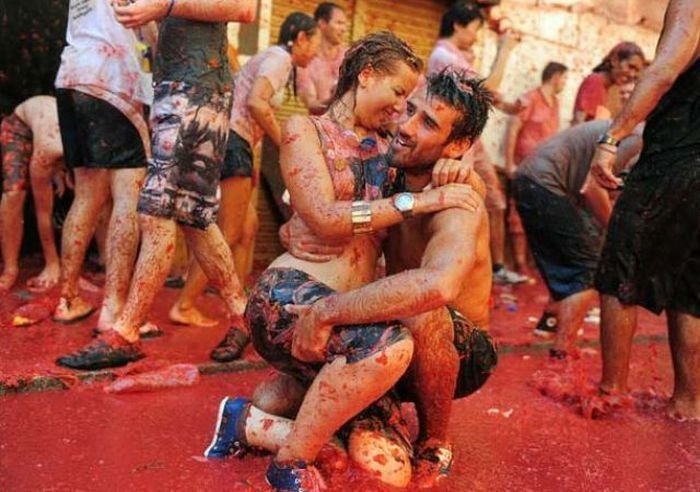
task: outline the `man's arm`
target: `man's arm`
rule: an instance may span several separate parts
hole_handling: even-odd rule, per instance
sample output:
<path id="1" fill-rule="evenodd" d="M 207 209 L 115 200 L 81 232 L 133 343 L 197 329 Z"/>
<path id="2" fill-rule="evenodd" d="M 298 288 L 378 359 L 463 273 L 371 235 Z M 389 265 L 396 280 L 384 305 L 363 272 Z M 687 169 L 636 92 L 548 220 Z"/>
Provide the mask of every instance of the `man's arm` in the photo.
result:
<path id="1" fill-rule="evenodd" d="M 518 136 L 523 125 L 523 121 L 519 115 L 513 115 L 510 119 L 507 129 L 505 147 L 505 154 L 506 160 L 505 171 L 508 178 L 512 179 L 516 171 L 515 154 L 515 150 Z"/>
<path id="2" fill-rule="evenodd" d="M 608 191 L 598 184 L 596 180 L 591 181 L 582 194 L 585 202 L 599 223 L 606 229 L 612 212 L 612 202 Z M 640 134 L 633 134 L 622 141 L 616 156 L 615 169 L 618 173 L 630 167 L 640 153 L 642 146 L 642 138 Z"/>
<path id="3" fill-rule="evenodd" d="M 618 140 L 628 136 L 638 124 L 645 120 L 665 93 L 670 89 L 678 77 L 695 58 L 700 40 L 700 11 L 697 0 L 671 0 L 666 13 L 665 23 L 657 49 L 656 57 L 649 67 L 644 71 L 631 96 L 611 125 L 608 134 Z M 620 184 L 620 180 L 614 177 L 612 170 L 614 155 L 609 151 L 614 149 L 601 150 L 600 145 L 594 157 L 591 173 L 603 187 L 614 188 Z"/>
<path id="4" fill-rule="evenodd" d="M 154 20 L 159 21 L 165 17 L 170 16 L 205 22 L 242 22 L 246 23 L 255 21 L 257 0 L 136 0 L 132 2 L 121 0 L 113 4 L 114 9 L 117 20 L 128 28 L 136 28 Z"/>
<path id="5" fill-rule="evenodd" d="M 447 305 L 455 299 L 460 292 L 463 280 L 474 264 L 478 226 L 482 217 L 481 213 L 470 213 L 462 210 L 450 209 L 436 214 L 431 220 L 431 237 L 424 252 L 420 268 L 406 271 L 376 281 L 364 287 L 345 293 L 333 295 L 314 304 L 312 310 L 321 325 L 333 325 L 369 323 L 409 317 Z"/>
<path id="6" fill-rule="evenodd" d="M 488 76 L 484 82 L 484 86 L 491 92 L 497 92 L 499 88 L 504 75 L 510 53 L 515 46 L 519 43 L 519 39 L 513 32 L 507 32 L 502 34 L 499 40 L 497 54 Z"/>

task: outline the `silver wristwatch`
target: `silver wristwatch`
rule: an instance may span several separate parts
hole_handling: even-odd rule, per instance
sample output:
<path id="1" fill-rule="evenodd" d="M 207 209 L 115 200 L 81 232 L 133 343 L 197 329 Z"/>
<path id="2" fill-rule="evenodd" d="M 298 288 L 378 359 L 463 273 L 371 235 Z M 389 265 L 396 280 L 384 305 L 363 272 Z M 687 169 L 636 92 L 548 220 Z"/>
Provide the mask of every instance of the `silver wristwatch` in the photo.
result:
<path id="1" fill-rule="evenodd" d="M 396 194 L 392 197 L 393 206 L 401 213 L 404 218 L 408 218 L 412 216 L 415 203 L 415 198 L 413 194 L 408 192 L 404 192 Z"/>

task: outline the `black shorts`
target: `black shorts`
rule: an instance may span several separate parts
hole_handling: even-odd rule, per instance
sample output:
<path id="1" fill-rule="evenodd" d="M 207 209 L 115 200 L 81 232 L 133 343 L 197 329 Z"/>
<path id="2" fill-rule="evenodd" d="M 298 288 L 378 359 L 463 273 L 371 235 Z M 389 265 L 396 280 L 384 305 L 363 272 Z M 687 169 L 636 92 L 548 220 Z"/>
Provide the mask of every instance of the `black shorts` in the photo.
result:
<path id="1" fill-rule="evenodd" d="M 603 242 L 602 228 L 597 225 L 591 214 L 568 197 L 555 194 L 525 176 L 517 176 L 514 182 L 514 189 L 518 211 L 521 218 L 529 245 L 538 268 L 544 279 L 550 294 L 555 301 L 559 301 L 579 292 L 592 288 Z"/>
<path id="2" fill-rule="evenodd" d="M 221 175 L 222 180 L 227 178 L 236 177 L 253 177 L 253 153 L 249 143 L 234 131 L 230 130 L 228 140 L 226 152 L 224 159 Z"/>
<path id="3" fill-rule="evenodd" d="M 146 154 L 140 134 L 128 118 L 119 110 L 107 102 L 79 91 L 67 89 L 57 89 L 56 93 L 59 123 L 66 165 L 70 168 L 84 167 L 110 169 L 140 168 L 146 166 Z"/>
<path id="4" fill-rule="evenodd" d="M 260 276 L 248 299 L 245 315 L 251 334 L 252 343 L 259 354 L 276 369 L 308 385 L 315 377 L 324 363 L 309 363 L 294 358 L 291 353 L 292 342 L 297 316 L 283 309 L 288 304 L 297 304 L 308 305 L 334 293 L 334 290 L 304 272 L 289 268 L 270 268 Z M 345 357 L 348 363 L 353 363 L 380 353 L 389 346 L 410 337 L 409 331 L 397 321 L 359 325 L 344 325 L 334 327 L 326 349 L 326 362 L 330 362 L 339 357 Z"/>
<path id="5" fill-rule="evenodd" d="M 671 164 L 640 161 L 627 178 L 624 189 L 614 208 L 596 280 L 596 286 L 601 293 L 617 297 L 622 303 L 642 306 L 658 314 L 666 308 L 700 317 L 700 153 L 675 159 Z M 655 168 L 661 172 L 653 172 Z"/>

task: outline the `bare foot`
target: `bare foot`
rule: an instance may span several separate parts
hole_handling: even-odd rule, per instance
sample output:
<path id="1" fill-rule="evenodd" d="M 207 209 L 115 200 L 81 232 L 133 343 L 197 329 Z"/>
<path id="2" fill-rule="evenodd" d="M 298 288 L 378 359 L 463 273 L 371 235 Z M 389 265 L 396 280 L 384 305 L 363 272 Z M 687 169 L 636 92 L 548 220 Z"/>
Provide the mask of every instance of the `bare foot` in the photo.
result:
<path id="1" fill-rule="evenodd" d="M 69 300 L 65 297 L 61 297 L 53 315 L 53 320 L 62 323 L 70 323 L 79 321 L 87 317 L 94 312 L 95 308 L 86 301 L 78 296 Z"/>
<path id="2" fill-rule="evenodd" d="M 36 293 L 43 293 L 53 288 L 58 284 L 60 276 L 60 267 L 57 265 L 47 265 L 38 276 L 28 279 L 26 285 L 29 290 Z"/>
<path id="3" fill-rule="evenodd" d="M 12 288 L 16 281 L 18 276 L 18 270 L 9 270 L 6 268 L 3 273 L 0 277 L 0 291 L 8 291 Z"/>
<path id="4" fill-rule="evenodd" d="M 172 307 L 169 312 L 169 320 L 176 324 L 187 325 L 192 325 L 202 327 L 212 327 L 218 325 L 220 321 L 208 317 L 201 312 L 196 307 L 182 308 L 176 303 Z"/>
<path id="5" fill-rule="evenodd" d="M 700 422 L 700 401 L 696 401 L 692 399 L 673 398 L 671 401 L 671 405 L 669 415 L 673 419 L 685 422 L 686 421 L 691 421 Z"/>
<path id="6" fill-rule="evenodd" d="M 96 326 L 96 331 L 103 332 L 112 329 L 115 322 L 117 318 L 117 314 L 107 307 L 103 305 L 100 312 Z"/>

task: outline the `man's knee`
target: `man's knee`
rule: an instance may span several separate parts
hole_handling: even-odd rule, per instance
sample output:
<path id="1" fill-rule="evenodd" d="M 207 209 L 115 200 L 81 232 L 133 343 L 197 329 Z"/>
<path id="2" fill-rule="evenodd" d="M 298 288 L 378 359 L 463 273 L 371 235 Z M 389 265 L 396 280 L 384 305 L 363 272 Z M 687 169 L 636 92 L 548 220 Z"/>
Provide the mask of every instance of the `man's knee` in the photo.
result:
<path id="1" fill-rule="evenodd" d="M 294 418 L 301 404 L 306 393 L 306 388 L 298 381 L 294 378 L 285 374 L 279 373 L 272 379 L 264 381 L 257 386 L 252 397 L 253 404 L 258 408 L 266 412 L 271 414 L 290 418 Z"/>
<path id="2" fill-rule="evenodd" d="M 453 322 L 448 310 L 445 308 L 439 308 L 407 319 L 403 322 L 410 332 L 417 348 L 425 344 L 446 343 L 452 343 L 454 336 Z"/>
<path id="3" fill-rule="evenodd" d="M 383 482 L 396 487 L 406 487 L 410 481 L 412 473 L 410 455 L 405 445 L 398 439 L 383 435 L 373 430 L 356 428 L 352 432 L 349 439 L 349 454 L 352 460 L 362 469 L 371 474 Z"/>

